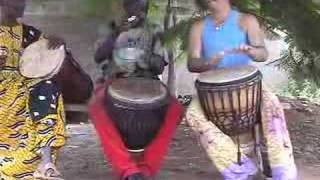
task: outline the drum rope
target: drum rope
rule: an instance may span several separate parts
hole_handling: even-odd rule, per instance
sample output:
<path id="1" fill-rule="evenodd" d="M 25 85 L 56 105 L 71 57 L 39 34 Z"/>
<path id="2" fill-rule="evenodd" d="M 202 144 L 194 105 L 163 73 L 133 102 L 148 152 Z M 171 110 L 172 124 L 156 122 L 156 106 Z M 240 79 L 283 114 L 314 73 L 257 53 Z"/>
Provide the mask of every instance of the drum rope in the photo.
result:
<path id="1" fill-rule="evenodd" d="M 240 91 L 240 87 L 237 88 L 238 102 L 239 116 L 237 120 L 238 124 L 237 128 L 238 128 L 237 136 L 238 150 L 238 164 L 240 165 L 242 164 L 241 161 L 240 140 L 240 136 L 239 138 L 241 130 L 240 128 L 242 128 L 241 125 L 243 122 L 241 120 L 241 113 L 242 115 L 241 106 Z M 230 95 L 233 95 L 230 91 L 228 91 L 232 94 Z M 232 98 L 230 99 L 233 99 L 233 96 L 231 96 Z"/>
<path id="2" fill-rule="evenodd" d="M 241 167 L 242 162 L 241 161 L 241 155 L 240 138 L 240 127 L 241 123 L 240 119 L 240 115 L 241 114 L 237 115 L 234 105 L 233 100 L 233 94 L 231 90 L 229 89 L 228 88 L 229 103 L 231 107 L 232 111 L 233 120 L 232 127 L 233 125 L 232 130 L 233 128 L 236 132 L 237 136 L 236 140 L 237 142 L 237 150 L 238 148 L 237 157 L 238 163 Z M 223 106 L 224 108 L 224 102 L 222 99 Z M 221 93 L 223 92 L 221 91 L 220 91 Z M 222 95 L 221 97 L 223 97 Z M 225 117 L 227 117 L 226 115 Z"/>

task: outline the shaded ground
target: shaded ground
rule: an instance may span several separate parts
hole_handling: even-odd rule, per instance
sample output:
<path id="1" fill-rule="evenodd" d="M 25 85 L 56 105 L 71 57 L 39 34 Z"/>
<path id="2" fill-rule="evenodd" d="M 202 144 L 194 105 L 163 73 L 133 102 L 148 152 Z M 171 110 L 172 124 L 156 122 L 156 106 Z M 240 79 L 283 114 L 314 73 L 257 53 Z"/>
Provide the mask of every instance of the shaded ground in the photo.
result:
<path id="1" fill-rule="evenodd" d="M 291 134 L 293 141 L 296 145 L 294 149 L 297 158 L 303 158 L 306 162 L 311 163 L 315 163 L 313 162 L 320 163 L 320 120 L 319 121 L 320 114 L 319 107 L 315 105 L 312 105 L 299 102 L 294 103 L 292 108 L 297 108 L 297 110 L 287 113 L 287 118 L 289 119 L 289 123 Z"/>
<path id="2" fill-rule="evenodd" d="M 61 156 L 60 166 L 64 175 L 67 180 L 92 180 L 90 179 L 102 180 L 113 179 L 110 169 L 110 165 L 104 160 L 99 143 L 92 125 L 88 124 L 73 124 L 68 126 L 69 134 L 70 138 L 67 145 L 64 149 Z M 290 110 L 286 110 L 286 114 L 291 135 L 294 146 L 295 155 L 299 170 L 301 180 L 318 180 L 320 176 L 320 171 L 318 170 L 320 166 L 320 143 L 319 139 L 320 131 L 320 107 L 309 104 L 307 106 L 297 101 L 286 101 L 287 108 L 290 107 Z M 198 180 L 196 179 L 206 180 L 213 179 L 220 180 L 221 178 L 209 161 L 193 133 L 189 128 L 182 124 L 171 146 L 171 150 L 165 162 L 164 168 L 157 179 L 162 180 L 177 180 L 182 178 L 185 180 Z"/>
<path id="3" fill-rule="evenodd" d="M 93 179 L 100 180 L 113 179 L 110 170 L 110 166 L 104 159 L 101 150 L 99 142 L 91 124 L 84 124 L 82 125 L 69 125 L 69 132 L 70 138 L 68 144 L 64 149 L 61 156 L 61 168 L 66 179 L 88 180 Z M 183 178 L 187 180 L 196 179 L 200 179 L 209 180 L 213 175 L 216 176 L 215 171 L 209 168 L 210 164 L 205 156 L 205 154 L 197 143 L 194 137 L 190 135 L 190 132 L 183 127 L 181 127 L 172 145 L 172 151 L 167 158 L 166 164 L 161 175 L 156 179 L 174 179 Z"/>

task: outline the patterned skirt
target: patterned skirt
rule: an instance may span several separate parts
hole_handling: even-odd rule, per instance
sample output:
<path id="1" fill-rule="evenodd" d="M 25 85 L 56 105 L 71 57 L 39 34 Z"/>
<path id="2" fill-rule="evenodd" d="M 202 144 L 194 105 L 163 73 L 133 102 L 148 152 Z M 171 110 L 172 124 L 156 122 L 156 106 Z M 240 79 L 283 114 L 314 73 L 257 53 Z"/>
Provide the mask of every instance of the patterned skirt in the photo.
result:
<path id="1" fill-rule="evenodd" d="M 246 143 L 241 144 L 241 157 L 242 165 L 238 165 L 238 146 L 234 139 L 225 134 L 215 125 L 213 123 L 208 121 L 200 105 L 199 99 L 195 98 L 187 110 L 186 117 L 187 122 L 198 135 L 202 145 L 206 151 L 209 157 L 226 180 L 238 180 L 247 179 L 248 177 L 257 173 L 257 166 L 251 156 L 252 153 L 253 141 L 248 141 L 249 137 L 244 137 Z M 263 87 L 262 94 L 262 98 L 261 113 L 262 117 L 261 122 L 263 131 L 262 138 L 266 147 L 267 159 L 268 162 L 271 167 L 272 175 L 276 180 L 278 176 L 284 177 L 289 180 L 295 180 L 297 176 L 297 171 L 293 155 L 293 150 L 283 110 L 278 98 L 265 87 Z"/>
<path id="2" fill-rule="evenodd" d="M 41 161 L 41 148 L 47 146 L 54 148 L 53 158 L 55 159 L 59 148 L 65 144 L 66 135 L 65 132 L 65 117 L 62 96 L 57 87 L 52 81 L 44 81 L 37 79 L 27 79 L 23 77 L 16 71 L 2 71 L 0 74 L 0 179 L 8 180 L 25 179 L 34 179 L 33 174 Z"/>

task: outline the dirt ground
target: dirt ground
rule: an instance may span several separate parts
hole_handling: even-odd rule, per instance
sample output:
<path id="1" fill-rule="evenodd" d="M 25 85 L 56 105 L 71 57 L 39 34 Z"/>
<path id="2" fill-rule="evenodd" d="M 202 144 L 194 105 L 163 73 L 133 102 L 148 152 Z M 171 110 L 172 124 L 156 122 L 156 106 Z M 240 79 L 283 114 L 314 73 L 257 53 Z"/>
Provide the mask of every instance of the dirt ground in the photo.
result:
<path id="1" fill-rule="evenodd" d="M 111 172 L 110 164 L 105 160 L 101 150 L 100 143 L 93 126 L 89 123 L 68 124 L 69 139 L 67 146 L 63 149 L 59 166 L 63 173 L 66 180 L 110 180 L 114 179 Z M 287 109 L 286 114 L 294 147 L 296 162 L 298 164 L 300 180 L 316 180 L 320 179 L 320 171 L 318 170 L 320 166 L 320 143 L 319 139 L 320 131 L 320 107 L 312 104 L 306 104 L 301 101 L 283 100 L 284 104 Z M 169 154 L 165 161 L 163 169 L 157 179 L 162 180 L 176 180 L 180 179 L 189 180 L 198 180 L 196 179 L 206 180 L 213 179 L 220 180 L 221 178 L 207 157 L 192 131 L 182 123 L 172 143 Z"/>

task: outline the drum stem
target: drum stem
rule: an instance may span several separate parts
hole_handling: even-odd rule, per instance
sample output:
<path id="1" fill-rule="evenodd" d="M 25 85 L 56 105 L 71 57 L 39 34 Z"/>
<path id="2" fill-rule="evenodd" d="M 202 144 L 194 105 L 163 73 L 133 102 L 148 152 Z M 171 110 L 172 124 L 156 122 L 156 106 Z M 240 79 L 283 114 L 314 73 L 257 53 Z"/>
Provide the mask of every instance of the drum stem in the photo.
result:
<path id="1" fill-rule="evenodd" d="M 241 158 L 241 153 L 240 144 L 240 140 L 239 135 L 237 135 L 237 139 L 238 151 L 237 155 L 238 157 L 237 156 L 238 160 L 238 164 L 241 166 L 242 165 Z"/>

